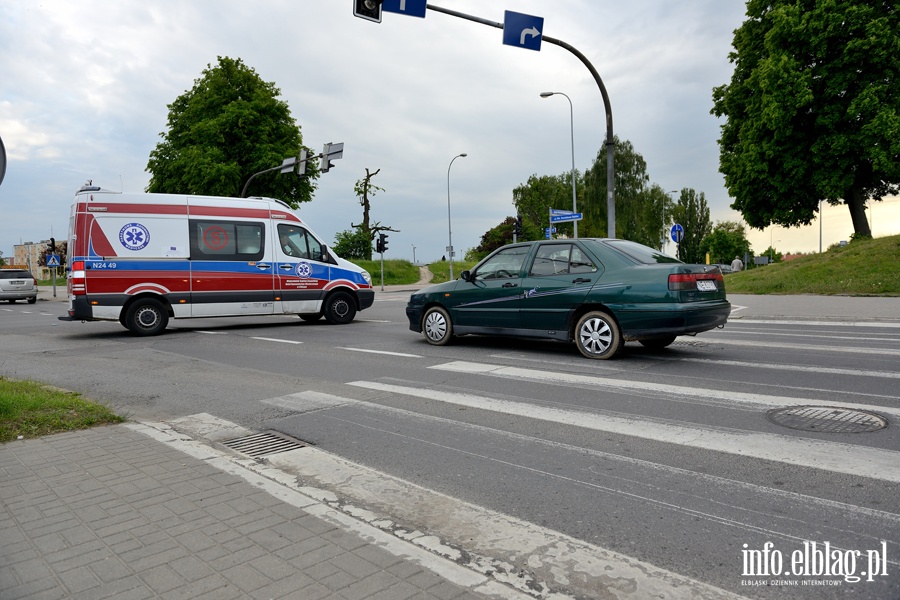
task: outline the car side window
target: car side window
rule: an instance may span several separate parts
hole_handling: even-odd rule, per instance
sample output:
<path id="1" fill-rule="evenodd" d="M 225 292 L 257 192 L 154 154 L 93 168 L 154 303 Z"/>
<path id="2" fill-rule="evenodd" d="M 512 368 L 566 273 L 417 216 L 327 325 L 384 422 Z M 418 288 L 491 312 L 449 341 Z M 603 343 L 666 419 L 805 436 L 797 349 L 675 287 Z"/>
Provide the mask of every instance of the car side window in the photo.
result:
<path id="1" fill-rule="evenodd" d="M 580 274 L 593 273 L 597 271 L 597 267 L 589 257 L 578 247 L 574 246 L 570 257 L 569 266 L 569 273 L 574 274 Z"/>
<path id="2" fill-rule="evenodd" d="M 592 261 L 579 247 L 572 244 L 542 244 L 537 251 L 529 273 L 530 276 L 542 276 L 566 274 L 580 274 L 597 272 L 597 268 Z"/>
<path id="3" fill-rule="evenodd" d="M 529 250 L 528 246 L 522 247 L 514 247 L 505 249 L 497 253 L 479 266 L 475 273 L 475 280 L 518 278 L 521 269 Z"/>

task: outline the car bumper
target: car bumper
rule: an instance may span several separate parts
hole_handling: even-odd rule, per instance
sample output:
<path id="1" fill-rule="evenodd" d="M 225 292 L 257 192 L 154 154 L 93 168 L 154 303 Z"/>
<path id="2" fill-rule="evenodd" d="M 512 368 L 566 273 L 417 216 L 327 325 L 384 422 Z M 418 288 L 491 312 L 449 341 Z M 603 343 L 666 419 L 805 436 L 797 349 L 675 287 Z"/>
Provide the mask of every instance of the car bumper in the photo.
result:
<path id="1" fill-rule="evenodd" d="M 725 325 L 730 314 L 731 308 L 730 302 L 722 300 L 700 302 L 644 305 L 626 305 L 613 308 L 624 337 L 628 341 L 657 337 L 688 335 L 710 330 Z"/>

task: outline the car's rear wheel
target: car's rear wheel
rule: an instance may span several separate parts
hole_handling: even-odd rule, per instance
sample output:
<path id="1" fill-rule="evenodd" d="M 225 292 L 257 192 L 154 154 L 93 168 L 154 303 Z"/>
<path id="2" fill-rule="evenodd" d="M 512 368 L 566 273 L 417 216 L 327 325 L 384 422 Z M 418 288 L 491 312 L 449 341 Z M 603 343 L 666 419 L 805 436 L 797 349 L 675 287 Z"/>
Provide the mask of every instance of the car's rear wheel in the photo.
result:
<path id="1" fill-rule="evenodd" d="M 8 302 L 10 304 L 14 304 L 16 301 L 16 299 L 9 299 Z"/>
<path id="2" fill-rule="evenodd" d="M 29 304 L 33 304 L 36 303 L 37 299 L 36 295 L 35 297 L 31 297 L 27 300 Z"/>
<path id="3" fill-rule="evenodd" d="M 428 309 L 423 318 L 422 327 L 425 338 L 431 345 L 442 346 L 448 344 L 452 338 L 453 332 L 452 322 L 447 310 L 439 306 L 435 306 Z"/>
<path id="4" fill-rule="evenodd" d="M 323 312 L 325 317 L 328 322 L 334 324 L 346 324 L 351 322 L 355 316 L 356 312 L 355 302 L 352 296 L 345 292 L 336 292 L 327 298 Z"/>
<path id="5" fill-rule="evenodd" d="M 162 302 L 151 298 L 145 298 L 136 301 L 127 309 L 124 322 L 125 326 L 133 333 L 140 336 L 151 336 L 161 334 L 166 328 L 168 321 L 168 314 Z"/>
<path id="6" fill-rule="evenodd" d="M 623 341 L 619 327 L 611 315 L 602 311 L 591 311 L 582 316 L 577 323 L 575 333 L 575 343 L 582 355 L 588 358 L 597 359 L 608 359 L 614 357 L 622 347 Z"/>
<path id="7" fill-rule="evenodd" d="M 656 338 L 643 340 L 639 340 L 642 345 L 647 348 L 653 350 L 660 350 L 665 348 L 672 344 L 675 340 L 677 336 L 670 336 L 662 338 Z"/>

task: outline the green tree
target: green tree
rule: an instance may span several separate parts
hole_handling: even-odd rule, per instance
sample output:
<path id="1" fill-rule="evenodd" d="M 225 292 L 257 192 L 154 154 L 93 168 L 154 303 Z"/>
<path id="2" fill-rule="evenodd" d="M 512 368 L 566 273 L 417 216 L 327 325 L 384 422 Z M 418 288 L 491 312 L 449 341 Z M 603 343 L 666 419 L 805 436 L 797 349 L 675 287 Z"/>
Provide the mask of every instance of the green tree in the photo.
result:
<path id="1" fill-rule="evenodd" d="M 539 176 L 535 174 L 530 176 L 527 182 L 519 186 L 513 190 L 513 202 L 518 214 L 523 216 L 523 233 L 519 240 L 532 240 L 544 237 L 544 229 L 549 226 L 549 212 L 550 208 L 565 209 L 572 204 L 571 181 L 571 171 L 563 174 L 554 176 L 549 175 Z M 562 223 L 555 226 L 560 234 L 574 235 L 573 225 L 569 223 Z"/>
<path id="2" fill-rule="evenodd" d="M 616 135 L 614 156 L 616 199 L 616 237 L 638 242 L 658 249 L 668 221 L 672 213 L 672 201 L 660 186 L 650 184 L 646 161 L 629 140 L 621 141 Z M 585 217 L 579 226 L 579 235 L 595 237 L 606 237 L 608 217 L 606 145 L 603 145 L 584 177 L 584 197 L 581 211 Z"/>
<path id="3" fill-rule="evenodd" d="M 900 51 L 900 9 L 894 0 L 748 0 L 747 19 L 735 33 L 730 61 L 736 66 L 730 83 L 713 89 L 713 115 L 728 118 L 721 128 L 719 167 L 736 208 L 751 227 L 760 229 L 773 223 L 785 226 L 809 224 L 818 210 L 820 200 L 848 206 L 856 236 L 871 235 L 865 212 L 866 202 L 900 192 L 900 75 L 896 64 Z"/>
<path id="4" fill-rule="evenodd" d="M 372 252 L 372 241 L 366 233 L 366 232 L 359 228 L 351 230 L 347 230 L 337 233 L 335 237 L 335 242 L 332 250 L 340 257 L 350 260 L 371 260 Z"/>
<path id="5" fill-rule="evenodd" d="M 280 91 L 273 83 L 264 82 L 255 71 L 238 59 L 219 57 L 216 67 L 208 65 L 191 90 L 187 91 L 168 106 L 167 132 L 159 134 L 163 139 L 150 154 L 147 170 L 151 176 L 147 191 L 165 193 L 238 196 L 251 175 L 281 164 L 284 158 L 298 155 L 302 145 L 301 129 L 292 118 L 287 103 L 279 99 Z M 264 195 L 281 199 L 295 208 L 312 198 L 318 173 L 303 177 L 280 174 L 276 171 L 254 179 L 247 193 L 254 195 Z"/>
<path id="6" fill-rule="evenodd" d="M 745 254 L 749 254 L 749 243 L 746 237 L 746 231 L 742 223 L 731 221 L 717 222 L 710 234 L 702 239 L 700 249 L 702 255 L 709 254 L 711 263 L 730 264 L 736 256 L 744 260 Z"/>
<path id="7" fill-rule="evenodd" d="M 478 246 L 470 250 L 466 255 L 466 260 L 480 260 L 485 257 L 493 251 L 507 244 L 512 243 L 514 230 L 516 221 L 515 217 L 510 216 L 504 219 L 501 223 L 487 231 L 482 237 Z"/>
<path id="8" fill-rule="evenodd" d="M 698 193 L 694 190 L 689 188 L 683 188 L 673 211 L 674 222 L 683 226 L 684 235 L 678 249 L 678 256 L 680 260 L 689 263 L 705 263 L 705 254 L 701 249 L 701 241 L 712 232 L 709 210 L 703 192 Z"/>

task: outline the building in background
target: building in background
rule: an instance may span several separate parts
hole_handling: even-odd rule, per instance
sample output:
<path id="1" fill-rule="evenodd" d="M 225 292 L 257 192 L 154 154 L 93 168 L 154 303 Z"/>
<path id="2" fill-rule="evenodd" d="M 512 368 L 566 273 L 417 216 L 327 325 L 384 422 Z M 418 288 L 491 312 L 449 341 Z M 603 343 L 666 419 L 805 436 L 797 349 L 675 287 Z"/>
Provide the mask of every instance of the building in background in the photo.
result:
<path id="1" fill-rule="evenodd" d="M 40 257 L 49 246 L 50 240 L 44 240 L 38 243 L 28 242 L 14 245 L 14 251 L 12 260 L 7 259 L 8 263 L 26 268 L 39 280 L 45 280 L 50 278 L 50 273 L 49 268 L 39 265 Z"/>

